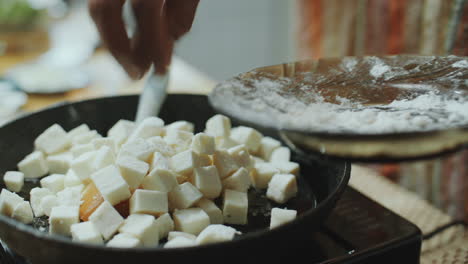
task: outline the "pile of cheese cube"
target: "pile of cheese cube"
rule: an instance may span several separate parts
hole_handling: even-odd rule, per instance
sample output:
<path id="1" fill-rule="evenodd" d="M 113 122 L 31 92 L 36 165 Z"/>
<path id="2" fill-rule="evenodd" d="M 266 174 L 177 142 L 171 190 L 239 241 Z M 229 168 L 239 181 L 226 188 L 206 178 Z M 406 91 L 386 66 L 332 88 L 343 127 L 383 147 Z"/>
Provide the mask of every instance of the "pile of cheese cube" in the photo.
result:
<path id="1" fill-rule="evenodd" d="M 138 123 L 121 119 L 110 129 L 105 138 L 84 124 L 66 132 L 59 124 L 54 124 L 36 138 L 34 151 L 18 163 L 18 171 L 8 171 L 4 177 L 5 186 L 0 195 L 0 213 L 27 224 L 32 223 L 34 217 L 48 216 L 49 233 L 70 236 L 75 241 L 102 244 L 117 247 L 153 247 L 159 245 L 160 241 L 166 239 L 165 247 L 180 247 L 232 240 L 239 232 L 230 225 L 246 225 L 248 221 L 248 189 L 253 188 L 266 190 L 266 197 L 281 205 L 297 194 L 296 178 L 299 172 L 299 164 L 290 161 L 290 151 L 273 138 L 265 137 L 255 129 L 242 126 L 231 128 L 231 121 L 223 115 L 216 115 L 207 120 L 204 132 L 194 134 L 194 125 L 186 121 L 179 121 L 166 125 L 160 118 L 150 117 Z M 295 219 L 297 213 L 292 209 L 272 208 L 270 229 Z M 30 201 L 26 201 L 16 193 L 22 189 L 25 179 L 39 179 L 40 186 L 30 190 Z"/>

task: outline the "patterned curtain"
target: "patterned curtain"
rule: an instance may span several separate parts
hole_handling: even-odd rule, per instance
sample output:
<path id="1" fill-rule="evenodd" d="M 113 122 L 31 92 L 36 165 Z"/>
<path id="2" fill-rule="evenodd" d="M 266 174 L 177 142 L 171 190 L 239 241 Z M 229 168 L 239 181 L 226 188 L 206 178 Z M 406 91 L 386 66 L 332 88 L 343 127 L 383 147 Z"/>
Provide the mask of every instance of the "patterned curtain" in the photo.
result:
<path id="1" fill-rule="evenodd" d="M 440 55 L 447 55 L 452 54 L 464 56 L 468 56 L 468 0 L 299 0 L 298 12 L 297 43 L 298 57 L 302 59 L 326 57 L 403 54 Z M 407 188 L 412 190 L 455 217 L 468 219 L 468 151 L 464 151 L 431 160 L 393 164 L 383 164 L 375 166 L 381 173 Z"/>

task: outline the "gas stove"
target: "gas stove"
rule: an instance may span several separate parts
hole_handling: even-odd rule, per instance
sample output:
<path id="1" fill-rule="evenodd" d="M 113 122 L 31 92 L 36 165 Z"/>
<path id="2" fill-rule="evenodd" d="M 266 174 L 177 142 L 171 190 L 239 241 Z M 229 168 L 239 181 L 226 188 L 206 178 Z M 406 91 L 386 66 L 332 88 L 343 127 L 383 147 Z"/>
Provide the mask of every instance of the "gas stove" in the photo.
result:
<path id="1" fill-rule="evenodd" d="M 378 263 L 382 264 L 389 263 L 419 263 L 422 236 L 418 227 L 350 187 L 348 187 L 324 225 L 316 232 L 310 235 L 308 241 L 293 251 L 283 252 L 279 258 L 287 260 L 290 255 L 299 256 L 308 263 Z M 3 245 L 0 251 L 0 264 L 27 263 L 23 258 L 15 254 Z"/>

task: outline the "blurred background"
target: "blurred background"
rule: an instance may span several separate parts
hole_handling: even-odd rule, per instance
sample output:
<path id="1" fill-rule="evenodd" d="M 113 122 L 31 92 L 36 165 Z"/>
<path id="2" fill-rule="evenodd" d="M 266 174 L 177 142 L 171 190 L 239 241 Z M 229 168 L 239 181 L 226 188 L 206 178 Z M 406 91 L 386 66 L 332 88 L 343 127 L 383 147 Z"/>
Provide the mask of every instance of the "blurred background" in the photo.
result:
<path id="1" fill-rule="evenodd" d="M 192 30 L 177 45 L 171 71 L 170 92 L 206 93 L 219 81 L 256 67 L 281 63 L 301 59 L 358 55 L 412 54 L 435 55 L 455 54 L 468 57 L 468 0 L 254 0 L 201 0 Z M 36 110 L 55 103 L 99 96 L 138 92 L 142 81 L 131 81 L 101 44 L 93 24 L 88 15 L 85 0 L 0 0 L 0 123 L 25 112 Z M 391 164 L 380 164 L 368 165 L 396 183 L 414 192 L 456 218 L 468 218 L 468 153 L 465 151 L 426 161 Z"/>
<path id="2" fill-rule="evenodd" d="M 202 0 L 197 10 L 197 14 L 190 34 L 183 38 L 178 45 L 176 54 L 217 80 L 223 80 L 245 71 L 264 65 L 273 65 L 296 59 L 295 33 L 297 1 L 269 0 L 258 0 L 254 1 L 244 0 L 233 1 L 225 0 Z"/>

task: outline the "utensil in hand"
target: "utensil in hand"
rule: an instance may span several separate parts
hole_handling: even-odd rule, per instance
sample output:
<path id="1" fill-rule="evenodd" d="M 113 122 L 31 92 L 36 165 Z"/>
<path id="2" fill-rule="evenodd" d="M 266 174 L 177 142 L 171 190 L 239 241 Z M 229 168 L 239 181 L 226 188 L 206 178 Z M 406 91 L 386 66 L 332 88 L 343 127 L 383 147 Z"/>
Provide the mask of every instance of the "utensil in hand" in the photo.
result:
<path id="1" fill-rule="evenodd" d="M 167 95 L 167 88 L 169 76 L 169 72 L 163 75 L 157 74 L 154 71 L 154 67 L 152 66 L 142 92 L 140 95 L 139 100 L 135 122 L 139 122 L 144 119 L 151 116 L 156 116 L 158 115 L 162 105 L 164 102 Z"/>
<path id="2" fill-rule="evenodd" d="M 135 121 L 139 122 L 144 119 L 151 116 L 157 116 L 166 97 L 170 67 L 165 74 L 156 74 L 154 67 L 154 65 L 152 65 L 149 71 L 145 84 L 141 93 L 139 99 Z M 123 16 L 126 26 L 127 33 L 131 39 L 136 30 L 137 26 L 135 14 L 129 0 L 124 5 L 123 12 Z"/>

